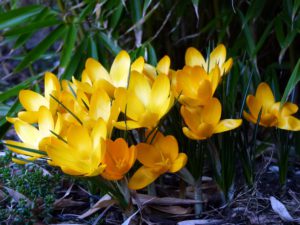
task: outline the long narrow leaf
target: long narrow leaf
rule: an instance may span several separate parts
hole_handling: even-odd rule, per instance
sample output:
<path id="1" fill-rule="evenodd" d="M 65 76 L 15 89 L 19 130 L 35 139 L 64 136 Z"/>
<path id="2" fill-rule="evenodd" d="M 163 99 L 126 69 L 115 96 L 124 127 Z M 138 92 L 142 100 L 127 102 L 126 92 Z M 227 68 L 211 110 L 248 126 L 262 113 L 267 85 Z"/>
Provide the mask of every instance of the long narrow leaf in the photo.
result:
<path id="1" fill-rule="evenodd" d="M 60 63 L 60 67 L 63 72 L 71 59 L 72 51 L 74 48 L 76 40 L 77 32 L 77 28 L 75 24 L 71 24 L 68 28 L 68 30 L 66 33 L 66 37 L 65 37 L 63 49 L 61 54 Z"/>
<path id="2" fill-rule="evenodd" d="M 300 59 L 299 59 L 296 65 L 288 82 L 284 92 L 283 96 L 281 100 L 280 104 L 281 108 L 283 105 L 287 100 L 292 91 L 295 87 L 299 81 L 300 79 Z"/>
<path id="3" fill-rule="evenodd" d="M 8 27 L 12 27 L 19 24 L 24 23 L 25 20 L 29 19 L 33 16 L 39 13 L 43 8 L 41 5 L 30 5 L 32 6 L 28 6 L 13 10 L 10 11 L 2 14 L 0 14 L 0 30 L 1 30 Z"/>
<path id="4" fill-rule="evenodd" d="M 65 31 L 65 27 L 62 25 L 61 25 L 55 29 L 51 34 L 44 39 L 32 50 L 28 53 L 20 63 L 15 70 L 15 72 L 19 72 L 20 71 L 26 67 L 32 62 L 39 58 L 39 56 L 45 52 L 63 33 Z"/>

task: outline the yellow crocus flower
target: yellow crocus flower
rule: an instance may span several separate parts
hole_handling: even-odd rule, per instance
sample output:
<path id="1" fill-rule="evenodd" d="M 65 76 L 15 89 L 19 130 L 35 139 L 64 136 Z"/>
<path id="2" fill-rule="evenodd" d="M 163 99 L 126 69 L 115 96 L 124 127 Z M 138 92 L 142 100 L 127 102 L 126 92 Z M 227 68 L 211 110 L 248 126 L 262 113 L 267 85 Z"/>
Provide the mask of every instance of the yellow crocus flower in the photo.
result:
<path id="1" fill-rule="evenodd" d="M 217 98 L 211 98 L 205 106 L 201 107 L 195 107 L 181 106 L 181 114 L 184 120 L 187 127 L 183 127 L 183 132 L 188 138 L 196 140 L 203 140 L 208 138 L 212 136 L 213 134 L 228 131 L 234 129 L 238 127 L 242 124 L 242 119 L 227 119 L 221 120 L 221 113 L 222 109 L 221 104 Z"/>
<path id="2" fill-rule="evenodd" d="M 87 59 L 85 66 L 85 70 L 83 71 L 82 78 L 82 82 L 88 85 L 88 84 L 95 87 L 94 89 L 102 88 L 107 91 L 110 96 L 113 96 L 114 89 L 118 87 L 122 87 L 126 88 L 128 84 L 129 75 L 130 67 L 130 56 L 126 51 L 122 50 L 116 57 L 112 65 L 109 74 L 107 71 L 99 62 L 92 58 Z"/>
<path id="3" fill-rule="evenodd" d="M 58 99 L 61 91 L 61 87 L 59 82 L 56 76 L 50 72 L 46 72 L 44 79 L 44 96 L 40 94 L 30 90 L 21 90 L 19 93 L 19 99 L 21 104 L 26 111 L 22 111 L 18 113 L 18 118 L 26 122 L 31 123 L 35 123 L 38 121 L 39 113 L 39 107 L 44 106 L 51 111 L 55 116 L 58 105 L 51 97 L 50 94 L 56 96 Z M 14 123 L 17 118 L 7 118 L 9 122 Z"/>
<path id="4" fill-rule="evenodd" d="M 25 155 L 25 160 L 34 160 L 43 156 L 42 154 L 35 153 L 20 149 L 18 147 L 28 148 L 38 150 L 44 150 L 39 148 L 39 144 L 43 138 L 53 136 L 52 132 L 59 135 L 62 129 L 62 119 L 60 115 L 58 115 L 56 121 L 54 119 L 51 112 L 44 106 L 41 106 L 38 111 L 38 128 L 22 120 L 18 119 L 14 120 L 14 126 L 16 133 L 22 142 L 12 141 L 14 140 L 8 140 L 4 141 L 8 148 L 10 150 L 18 154 Z M 23 162 L 22 160 L 17 162 Z"/>
<path id="5" fill-rule="evenodd" d="M 121 111 L 126 114 L 127 120 L 114 123 L 115 127 L 125 130 L 129 129 L 127 130 L 144 127 L 149 128 L 153 128 L 157 125 L 159 121 L 169 110 L 172 107 L 174 100 L 173 96 L 170 92 L 170 82 L 167 76 L 163 74 L 158 75 L 151 86 L 149 81 L 144 75 L 137 72 L 138 71 L 132 71 L 128 90 L 124 89 L 118 89 L 115 94 L 115 98 L 120 104 Z"/>
<path id="6" fill-rule="evenodd" d="M 100 175 L 103 177 L 108 180 L 118 180 L 122 179 L 125 174 L 130 170 L 134 163 L 136 159 L 136 149 L 134 145 L 129 148 L 125 140 L 121 138 L 119 138 L 114 141 L 113 141 L 109 139 L 106 140 L 106 153 L 103 160 L 103 164 L 106 166 L 104 172 Z"/>
<path id="7" fill-rule="evenodd" d="M 294 131 L 300 131 L 300 120 L 293 116 L 298 110 L 298 106 L 292 103 L 287 102 L 280 108 L 280 102 L 275 102 L 275 99 L 271 89 L 267 83 L 261 82 L 257 88 L 255 96 L 251 95 L 247 95 L 246 103 L 249 109 L 249 114 L 245 110 L 243 113 L 244 118 L 250 122 L 256 124 L 258 119 L 259 112 L 262 110 L 260 120 L 260 125 L 266 127 L 277 127 L 281 129 L 289 130 Z"/>
<path id="8" fill-rule="evenodd" d="M 102 119 L 101 119 L 96 122 L 94 128 L 90 133 L 86 127 L 76 125 L 72 125 L 69 129 L 64 141 L 59 139 L 56 137 L 49 137 L 44 139 L 40 144 L 40 148 L 45 150 L 48 156 L 50 164 L 60 167 L 64 173 L 71 175 L 82 176 L 96 176 L 101 174 L 105 168 L 105 166 L 103 163 L 103 159 L 105 152 L 106 124 Z"/>
<path id="9" fill-rule="evenodd" d="M 135 190 L 143 188 L 150 184 L 154 181 L 161 175 L 168 172 L 173 173 L 177 172 L 185 166 L 187 161 L 187 157 L 185 153 L 179 153 L 178 144 L 175 138 L 171 135 L 167 136 L 163 136 L 161 133 L 157 133 L 157 134 L 152 143 L 152 144 L 145 143 L 141 143 L 136 146 L 137 152 L 137 158 L 144 166 L 140 167 L 130 179 L 129 182 L 128 187 Z"/>
<path id="10" fill-rule="evenodd" d="M 199 66 L 203 68 L 209 73 L 217 66 L 219 68 L 221 77 L 226 74 L 228 73 L 231 68 L 233 63 L 233 58 L 229 58 L 225 63 L 226 57 L 226 49 L 224 45 L 223 44 L 219 44 L 210 54 L 209 59 L 205 60 L 202 54 L 195 48 L 191 47 L 187 49 L 185 56 L 185 64 L 192 67 L 195 66 Z"/>
<path id="11" fill-rule="evenodd" d="M 217 87 L 219 82 L 220 72 L 219 68 L 216 67 L 208 74 L 202 67 L 198 66 L 190 67 L 192 66 L 185 66 L 182 70 L 178 70 L 173 77 L 172 82 L 172 89 L 174 93 L 175 97 L 179 97 L 179 102 L 184 105 L 193 106 L 197 106 L 204 105 L 212 98 Z"/>

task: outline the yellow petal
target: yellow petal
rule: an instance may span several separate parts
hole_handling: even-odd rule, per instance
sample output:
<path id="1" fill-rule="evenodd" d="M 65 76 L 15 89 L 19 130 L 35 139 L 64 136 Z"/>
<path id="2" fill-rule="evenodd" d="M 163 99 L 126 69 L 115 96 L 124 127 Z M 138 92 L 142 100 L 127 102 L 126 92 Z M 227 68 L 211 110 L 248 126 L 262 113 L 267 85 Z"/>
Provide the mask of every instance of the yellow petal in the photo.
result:
<path id="1" fill-rule="evenodd" d="M 151 168 L 148 168 L 143 166 L 137 170 L 134 175 L 130 178 L 128 186 L 131 189 L 136 190 L 141 189 L 152 183 L 154 181 L 161 175 L 157 173 Z"/>
<path id="2" fill-rule="evenodd" d="M 54 91 L 60 91 L 61 87 L 57 77 L 52 73 L 46 71 L 44 81 L 44 85 L 45 91 L 44 89 L 44 94 L 47 99 L 50 99 L 50 94 Z"/>
<path id="3" fill-rule="evenodd" d="M 191 139 L 194 140 L 203 140 L 207 138 L 202 136 L 202 137 L 199 136 L 188 128 L 189 127 L 183 127 L 182 130 L 185 135 L 186 136 Z"/>
<path id="4" fill-rule="evenodd" d="M 30 90 L 21 90 L 19 93 L 19 99 L 23 107 L 28 111 L 38 111 L 40 107 L 41 106 L 47 106 L 45 107 L 49 108 L 49 102 L 41 95 L 37 93 Z"/>
<path id="5" fill-rule="evenodd" d="M 275 99 L 271 89 L 267 83 L 261 82 L 263 83 L 260 83 L 256 91 L 256 93 L 255 97 L 260 100 L 263 106 L 263 110 L 270 107 L 275 103 Z"/>
<path id="6" fill-rule="evenodd" d="M 39 110 L 39 120 L 38 118 L 39 131 L 40 131 L 42 136 L 45 137 L 50 135 L 51 134 L 50 130 L 53 131 L 54 131 L 54 123 L 53 118 L 51 113 L 46 107 L 42 106 L 41 106 Z"/>
<path id="7" fill-rule="evenodd" d="M 214 125 L 209 124 L 205 123 L 200 123 L 198 127 L 196 132 L 197 136 L 202 137 L 205 139 L 211 137 L 213 134 L 214 129 Z"/>
<path id="8" fill-rule="evenodd" d="M 204 59 L 201 53 L 196 49 L 192 47 L 191 47 L 187 49 L 185 56 L 185 64 L 189 66 L 200 66 L 206 69 L 206 64 Z"/>
<path id="9" fill-rule="evenodd" d="M 222 65 L 221 72 L 221 76 L 228 73 L 230 70 L 233 64 L 233 60 L 234 59 L 230 58 Z"/>
<path id="10" fill-rule="evenodd" d="M 110 81 L 110 78 L 108 73 L 106 70 L 99 62 L 92 58 L 88 58 L 85 65 L 85 69 L 91 81 L 94 82 L 103 79 L 109 81 Z"/>
<path id="11" fill-rule="evenodd" d="M 92 143 L 93 143 L 93 147 L 94 149 L 99 148 L 101 144 L 100 140 L 102 139 L 106 139 L 107 135 L 106 123 L 101 119 L 99 119 L 94 125 L 91 135 Z"/>
<path id="12" fill-rule="evenodd" d="M 92 142 L 87 129 L 85 127 L 77 126 L 72 126 L 69 131 L 67 135 L 67 140 L 69 145 L 74 148 L 78 149 L 78 150 L 83 152 L 84 154 L 88 154 L 88 152 L 92 147 Z"/>
<path id="13" fill-rule="evenodd" d="M 37 153 L 35 153 L 31 152 L 17 148 L 18 147 L 19 147 L 34 149 L 38 150 L 35 145 L 34 145 L 30 143 L 24 143 L 10 140 L 6 140 L 2 142 L 5 144 L 16 146 L 18 146 L 16 147 L 8 146 L 6 147 L 10 150 L 18 154 L 21 154 L 27 156 L 38 157 L 42 157 L 45 156 Z"/>
<path id="14" fill-rule="evenodd" d="M 178 152 L 179 152 L 178 148 L 178 144 L 177 141 L 174 136 L 169 135 L 167 136 L 158 138 L 154 144 L 155 148 L 160 149 L 160 151 L 166 159 L 170 159 L 171 162 L 175 161 L 178 156 Z"/>
<path id="15" fill-rule="evenodd" d="M 137 95 L 137 94 L 131 91 L 128 91 L 127 95 L 127 99 L 126 103 L 125 108 L 121 108 L 122 112 L 126 114 L 127 117 L 133 120 L 138 121 L 141 116 L 142 115 L 143 115 L 145 111 L 145 107 L 140 99 Z"/>
<path id="16" fill-rule="evenodd" d="M 212 91 L 212 95 L 213 95 L 219 83 L 220 79 L 220 71 L 219 67 L 215 67 L 214 70 L 213 68 L 209 75 L 211 84 Z"/>
<path id="17" fill-rule="evenodd" d="M 242 119 L 223 119 L 225 120 L 221 120 L 219 124 L 214 128 L 214 133 L 219 133 L 227 131 L 234 129 L 238 127 L 242 124 Z"/>
<path id="18" fill-rule="evenodd" d="M 102 79 L 97 81 L 96 82 L 93 87 L 94 87 L 94 91 L 99 89 L 103 89 L 110 97 L 113 97 L 114 95 L 115 87 L 109 82 L 106 80 Z"/>
<path id="19" fill-rule="evenodd" d="M 247 121 L 252 123 L 255 124 L 257 123 L 257 118 L 253 117 L 253 115 L 251 114 L 249 114 L 245 111 L 243 111 L 243 116 Z"/>
<path id="20" fill-rule="evenodd" d="M 220 120 L 221 116 L 222 108 L 221 104 L 217 98 L 212 98 L 203 108 L 202 114 L 203 122 L 214 125 L 214 126 L 217 125 Z"/>
<path id="21" fill-rule="evenodd" d="M 143 73 L 144 66 L 145 62 L 144 58 L 142 56 L 138 57 L 132 64 L 131 67 L 131 71 L 136 71 L 140 73 Z"/>
<path id="22" fill-rule="evenodd" d="M 20 120 L 18 121 L 16 121 L 14 125 L 15 126 L 15 130 L 20 139 L 25 143 L 26 143 L 30 144 L 34 146 L 37 146 L 39 141 L 41 138 L 40 132 L 33 126 L 27 123 Z"/>
<path id="23" fill-rule="evenodd" d="M 284 116 L 286 117 L 281 117 L 278 122 L 278 128 L 286 130 L 295 131 L 299 131 L 300 129 L 300 120 L 295 117 L 291 116 Z"/>
<path id="24" fill-rule="evenodd" d="M 156 76 L 157 76 L 156 69 L 155 67 L 149 64 L 145 63 L 144 65 L 144 69 L 143 71 L 144 73 L 147 77 L 151 83 L 155 80 Z"/>
<path id="25" fill-rule="evenodd" d="M 31 124 L 36 123 L 37 123 L 39 115 L 38 111 L 22 111 L 18 113 L 18 115 L 19 119 L 20 119 Z"/>
<path id="26" fill-rule="evenodd" d="M 191 130 L 196 131 L 199 123 L 201 123 L 202 119 L 202 112 L 203 108 L 199 107 L 192 108 L 192 107 L 181 106 L 181 107 L 180 111 L 185 123 Z"/>
<path id="27" fill-rule="evenodd" d="M 211 71 L 217 64 L 219 68 L 220 67 L 222 66 L 226 59 L 226 49 L 224 45 L 222 44 L 220 44 L 211 52 L 209 62 L 209 71 Z"/>
<path id="28" fill-rule="evenodd" d="M 170 167 L 169 172 L 174 173 L 180 170 L 186 165 L 187 161 L 187 155 L 184 153 L 179 153 L 179 154 L 175 161 L 173 161 L 171 168 Z"/>
<path id="29" fill-rule="evenodd" d="M 260 99 L 258 99 L 255 97 L 251 95 L 248 95 L 246 101 L 248 107 L 251 115 L 257 120 L 257 118 L 262 107 L 262 104 Z"/>
<path id="30" fill-rule="evenodd" d="M 153 84 L 151 92 L 150 108 L 153 113 L 155 112 L 159 112 L 165 101 L 168 97 L 170 94 L 170 82 L 167 76 L 166 76 L 162 74 L 160 75 L 158 75 Z"/>
<path id="31" fill-rule="evenodd" d="M 145 106 L 149 104 L 151 91 L 151 87 L 146 77 L 143 75 L 135 71 L 134 70 L 131 74 L 130 79 L 129 86 L 128 90 L 133 91 L 143 104 Z"/>
<path id="32" fill-rule="evenodd" d="M 213 95 L 211 82 L 208 80 L 201 80 L 201 81 L 198 85 L 198 95 L 197 97 L 200 103 L 200 105 L 204 105 L 208 104 L 208 102 L 212 97 Z"/>
<path id="33" fill-rule="evenodd" d="M 110 116 L 111 104 L 110 99 L 107 93 L 103 90 L 100 89 L 93 93 L 93 94 L 91 98 L 89 110 L 89 116 L 95 120 L 99 119 L 97 118 L 102 118 L 103 120 L 107 122 Z"/>
<path id="34" fill-rule="evenodd" d="M 162 161 L 162 157 L 161 153 L 160 148 L 156 148 L 153 146 L 149 144 L 143 143 L 138 143 L 140 144 L 136 145 L 137 153 L 137 158 L 141 163 L 147 167 L 155 167 L 157 163 L 158 163 Z"/>
<path id="35" fill-rule="evenodd" d="M 131 120 L 127 120 L 125 124 L 125 121 L 121 121 L 115 122 L 112 124 L 117 128 L 123 130 L 130 130 L 139 128 L 143 127 L 142 125 L 137 122 Z"/>
<path id="36" fill-rule="evenodd" d="M 282 107 L 281 111 L 281 115 L 284 116 L 288 116 L 294 114 L 298 111 L 298 106 L 295 104 L 288 102 L 286 102 Z"/>
<path id="37" fill-rule="evenodd" d="M 163 57 L 158 63 L 156 68 L 158 73 L 159 74 L 163 74 L 168 75 L 171 61 L 170 60 L 169 55 L 168 57 L 167 55 Z"/>
<path id="38" fill-rule="evenodd" d="M 129 74 L 130 64 L 130 57 L 126 51 L 122 50 L 116 57 L 112 65 L 110 72 L 110 76 L 113 83 L 115 87 L 127 87 Z"/>

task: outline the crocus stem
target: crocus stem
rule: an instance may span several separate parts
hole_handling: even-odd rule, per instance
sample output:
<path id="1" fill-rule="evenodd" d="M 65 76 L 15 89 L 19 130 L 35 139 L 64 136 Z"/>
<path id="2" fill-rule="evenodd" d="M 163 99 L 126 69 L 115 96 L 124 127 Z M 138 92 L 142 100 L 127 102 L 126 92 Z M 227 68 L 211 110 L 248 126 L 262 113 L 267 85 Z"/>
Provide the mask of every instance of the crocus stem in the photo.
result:
<path id="1" fill-rule="evenodd" d="M 194 200 L 199 201 L 199 203 L 196 203 L 194 207 L 195 211 L 196 218 L 199 218 L 201 216 L 202 210 L 202 184 L 201 186 L 202 182 L 202 179 L 201 176 L 195 184 L 194 189 Z"/>
<path id="2" fill-rule="evenodd" d="M 149 185 L 148 184 L 147 191 L 148 189 L 148 194 L 152 196 L 157 196 L 156 188 L 155 187 L 155 183 L 154 182 L 152 183 Z"/>

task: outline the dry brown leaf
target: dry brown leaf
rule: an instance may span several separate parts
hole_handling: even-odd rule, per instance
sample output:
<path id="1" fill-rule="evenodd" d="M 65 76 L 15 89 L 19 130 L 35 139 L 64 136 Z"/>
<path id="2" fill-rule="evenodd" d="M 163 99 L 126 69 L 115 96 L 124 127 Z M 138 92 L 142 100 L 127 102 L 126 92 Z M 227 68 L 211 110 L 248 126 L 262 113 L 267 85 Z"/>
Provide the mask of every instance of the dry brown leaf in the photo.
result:
<path id="1" fill-rule="evenodd" d="M 142 205 L 186 205 L 200 203 L 202 202 L 200 201 L 189 199 L 183 199 L 171 197 L 164 197 L 160 198 L 153 196 L 142 194 L 137 194 L 137 197 L 139 201 Z M 136 200 L 134 198 L 133 200 L 133 204 L 137 204 Z"/>
<path id="2" fill-rule="evenodd" d="M 151 208 L 155 209 L 162 212 L 176 215 L 184 215 L 190 213 L 191 213 L 192 209 L 190 208 L 185 208 L 178 206 L 151 206 Z"/>
<path id="3" fill-rule="evenodd" d="M 20 193 L 10 188 L 3 186 L 3 187 L 13 199 L 17 202 L 21 201 L 19 200 L 22 199 L 26 200 L 27 204 L 25 205 L 29 206 L 33 204 L 32 201 L 30 201 L 27 197 Z"/>
<path id="4" fill-rule="evenodd" d="M 189 220 L 178 222 L 177 225 L 214 225 L 223 224 L 224 222 L 223 220 L 211 219 L 200 219 L 198 220 Z"/>
<path id="5" fill-rule="evenodd" d="M 112 197 L 107 194 L 106 194 L 96 203 L 87 211 L 78 217 L 79 219 L 83 219 L 93 214 L 99 210 L 103 208 L 107 207 L 116 203 L 116 201 L 111 198 Z"/>
<path id="6" fill-rule="evenodd" d="M 70 198 L 71 199 L 59 199 L 54 202 L 53 206 L 55 210 L 59 210 L 65 208 L 72 207 L 81 206 L 87 203 L 80 201 L 75 201 Z"/>

